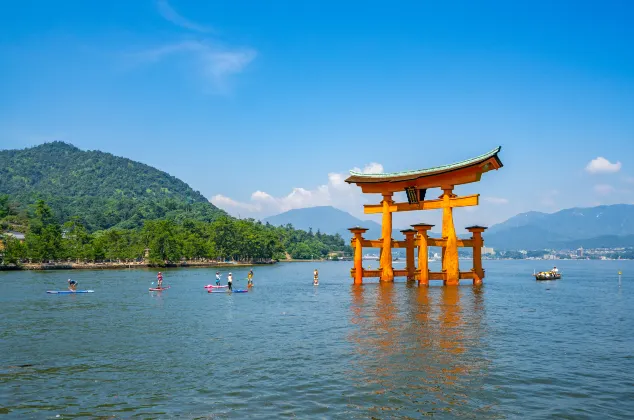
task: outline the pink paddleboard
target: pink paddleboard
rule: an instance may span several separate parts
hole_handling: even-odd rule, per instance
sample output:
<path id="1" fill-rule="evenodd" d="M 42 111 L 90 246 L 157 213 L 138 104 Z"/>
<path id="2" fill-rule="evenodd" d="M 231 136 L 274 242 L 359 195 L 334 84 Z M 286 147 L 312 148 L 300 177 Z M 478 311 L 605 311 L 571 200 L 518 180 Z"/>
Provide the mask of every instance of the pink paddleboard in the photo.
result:
<path id="1" fill-rule="evenodd" d="M 204 286 L 206 288 L 225 288 L 229 286 L 225 285 L 210 285 L 212 284 Z"/>

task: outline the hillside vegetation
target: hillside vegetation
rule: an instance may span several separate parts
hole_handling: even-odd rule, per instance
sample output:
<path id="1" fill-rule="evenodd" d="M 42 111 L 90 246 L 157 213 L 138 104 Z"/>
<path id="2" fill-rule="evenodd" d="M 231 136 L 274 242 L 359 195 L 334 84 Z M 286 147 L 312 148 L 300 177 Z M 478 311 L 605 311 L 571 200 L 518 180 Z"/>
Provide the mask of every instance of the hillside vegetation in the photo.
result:
<path id="1" fill-rule="evenodd" d="M 112 228 L 137 228 L 142 226 L 144 221 L 162 218 L 175 220 L 192 219 L 210 222 L 226 213 L 212 205 L 206 198 L 182 181 L 166 173 L 144 164 L 98 151 L 84 151 L 63 142 L 53 142 L 22 150 L 0 150 L 0 194 L 8 194 L 18 213 L 24 215 L 28 210 L 28 206 L 33 204 L 39 199 L 44 200 L 52 209 L 54 218 L 61 223 L 75 217 L 90 231 Z"/>
<path id="2" fill-rule="evenodd" d="M 175 263 L 183 260 L 223 260 L 252 261 L 291 258 L 304 259 L 325 257 L 331 251 L 351 251 L 340 236 L 302 231 L 289 226 L 277 227 L 252 220 L 236 220 L 214 206 L 185 183 L 163 172 L 137 162 L 100 152 L 85 152 L 65 143 L 55 142 L 29 149 L 0 151 L 0 256 L 3 264 L 19 264 L 25 261 L 138 261 L 145 258 L 147 249 L 150 262 L 157 264 Z M 22 243 L 11 234 L 12 230 L 26 233 L 26 240 Z"/>

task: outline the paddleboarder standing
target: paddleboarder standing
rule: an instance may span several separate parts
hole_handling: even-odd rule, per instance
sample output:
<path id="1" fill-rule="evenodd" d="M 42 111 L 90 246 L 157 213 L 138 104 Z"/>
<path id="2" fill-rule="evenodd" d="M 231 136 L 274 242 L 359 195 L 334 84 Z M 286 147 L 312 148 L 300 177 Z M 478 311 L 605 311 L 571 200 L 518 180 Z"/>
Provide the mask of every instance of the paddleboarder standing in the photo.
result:
<path id="1" fill-rule="evenodd" d="M 157 277 L 157 288 L 162 288 L 163 276 L 161 272 L 158 272 Z"/>
<path id="2" fill-rule="evenodd" d="M 253 271 L 251 268 L 248 274 L 248 286 L 252 286 L 253 284 Z"/>
<path id="3" fill-rule="evenodd" d="M 229 273 L 227 278 L 228 286 L 228 290 L 231 291 L 232 291 L 232 273 Z"/>
<path id="4" fill-rule="evenodd" d="M 316 285 L 318 284 L 318 271 L 316 268 L 314 271 L 314 277 L 313 284 Z"/>
<path id="5" fill-rule="evenodd" d="M 219 286 L 220 284 L 220 272 L 217 271 L 216 274 L 216 285 Z"/>

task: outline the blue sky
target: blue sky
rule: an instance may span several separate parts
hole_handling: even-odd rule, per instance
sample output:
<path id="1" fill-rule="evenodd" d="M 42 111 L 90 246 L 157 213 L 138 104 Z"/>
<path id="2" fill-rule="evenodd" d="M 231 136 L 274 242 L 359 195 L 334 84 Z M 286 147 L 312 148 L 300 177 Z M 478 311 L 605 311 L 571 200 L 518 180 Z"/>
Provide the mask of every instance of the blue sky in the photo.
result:
<path id="1" fill-rule="evenodd" d="M 491 224 L 527 210 L 555 211 L 562 208 L 634 201 L 634 4 L 627 1 L 547 1 L 347 2 L 143 0 L 127 1 L 24 1 L 3 3 L 0 19 L 0 148 L 22 148 L 60 139 L 83 149 L 98 149 L 147 163 L 180 178 L 234 215 L 261 217 L 292 208 L 322 204 L 337 206 L 359 216 L 362 202 L 378 201 L 340 183 L 349 169 L 368 167 L 389 172 L 434 166 L 469 158 L 501 145 L 504 169 L 485 175 L 481 183 L 462 187 L 458 193 L 482 193 L 480 208 L 456 211 L 457 226 L 473 223 Z M 398 214 L 394 223 L 402 226 L 422 220 L 437 222 L 437 215 Z"/>

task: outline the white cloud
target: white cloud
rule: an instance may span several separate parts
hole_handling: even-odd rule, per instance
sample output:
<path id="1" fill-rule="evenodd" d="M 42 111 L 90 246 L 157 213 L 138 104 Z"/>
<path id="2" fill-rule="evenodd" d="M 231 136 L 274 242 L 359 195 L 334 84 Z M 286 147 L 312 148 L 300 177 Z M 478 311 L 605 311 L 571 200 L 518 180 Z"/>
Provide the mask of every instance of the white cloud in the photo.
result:
<path id="1" fill-rule="evenodd" d="M 483 201 L 485 201 L 494 204 L 499 204 L 497 205 L 504 204 L 508 204 L 509 202 L 509 200 L 505 198 L 497 197 L 483 197 Z"/>
<path id="2" fill-rule="evenodd" d="M 373 162 L 368 164 L 362 169 L 356 167 L 352 169 L 354 170 L 352 171 L 359 172 L 366 174 L 374 174 L 383 173 L 384 171 L 383 167 L 382 165 L 378 163 Z"/>
<path id="3" fill-rule="evenodd" d="M 173 9 L 166 0 L 157 0 L 157 6 L 158 10 L 162 17 L 171 22 L 175 24 L 184 28 L 199 32 L 209 32 L 212 28 L 202 25 L 198 24 L 189 20 L 182 16 Z"/>
<path id="4" fill-rule="evenodd" d="M 263 191 L 254 191 L 248 200 L 241 202 L 221 195 L 217 195 L 211 198 L 211 202 L 234 216 L 249 217 L 260 219 L 294 209 L 329 205 L 345 211 L 363 220 L 372 220 L 381 223 L 381 215 L 367 215 L 363 213 L 363 204 L 378 204 L 381 199 L 380 194 L 363 194 L 360 188 L 344 181 L 350 175 L 346 173 L 331 172 L 327 174 L 327 183 L 309 189 L 298 187 L 292 189 L 287 195 L 275 196 Z M 462 233 L 463 227 L 472 224 L 491 224 L 499 221 L 500 211 L 487 211 L 479 207 L 466 207 L 457 209 L 455 217 L 456 229 Z M 442 215 L 442 210 L 420 212 L 414 211 L 394 214 L 393 225 L 395 229 L 405 228 L 413 224 L 422 222 L 436 224 L 435 231 L 441 229 Z M 356 172 L 373 173 L 383 173 L 383 166 L 378 163 L 370 163 L 361 169 L 355 168 Z M 509 203 L 507 199 L 496 197 L 487 197 L 483 199 L 489 206 L 497 206 Z M 394 201 L 406 201 L 405 193 L 401 192 L 394 195 Z M 554 191 L 553 196 L 559 193 Z"/>
<path id="5" fill-rule="evenodd" d="M 240 49 L 229 49 L 221 47 L 217 45 L 200 41 L 183 41 L 150 49 L 134 54 L 137 60 L 142 63 L 152 63 L 161 61 L 169 57 L 187 57 L 195 59 L 193 67 L 208 80 L 212 82 L 213 86 L 218 90 L 222 91 L 227 89 L 226 80 L 228 76 L 242 72 L 257 54 L 254 50 L 248 48 Z"/>
<path id="6" fill-rule="evenodd" d="M 602 157 L 598 157 L 590 161 L 587 165 L 585 169 L 588 173 L 594 174 L 601 173 L 613 173 L 618 172 L 621 168 L 621 163 L 617 161 L 616 163 L 612 163 L 608 160 Z"/>
<path id="7" fill-rule="evenodd" d="M 228 197 L 218 194 L 211 199 L 212 203 L 218 207 L 225 209 L 230 208 L 247 210 L 249 212 L 255 212 L 259 210 L 259 207 L 255 204 L 244 203 L 238 202 Z"/>
<path id="8" fill-rule="evenodd" d="M 293 188 L 289 194 L 279 197 L 275 197 L 265 191 L 255 191 L 248 202 L 239 202 L 230 198 L 220 195 L 213 196 L 210 201 L 215 205 L 234 215 L 239 213 L 248 212 L 250 217 L 261 218 L 280 213 L 293 209 L 329 205 L 347 211 L 365 219 L 362 205 L 367 203 L 366 199 L 371 198 L 363 195 L 357 186 L 346 183 L 347 173 L 333 173 L 328 173 L 328 182 L 311 189 L 307 189 L 299 187 Z M 383 173 L 383 165 L 376 163 L 372 163 L 361 169 L 354 169 L 366 173 Z"/>
<path id="9" fill-rule="evenodd" d="M 610 194 L 616 190 L 613 186 L 606 184 L 599 184 L 594 186 L 594 190 L 597 194 L 606 195 Z"/>

